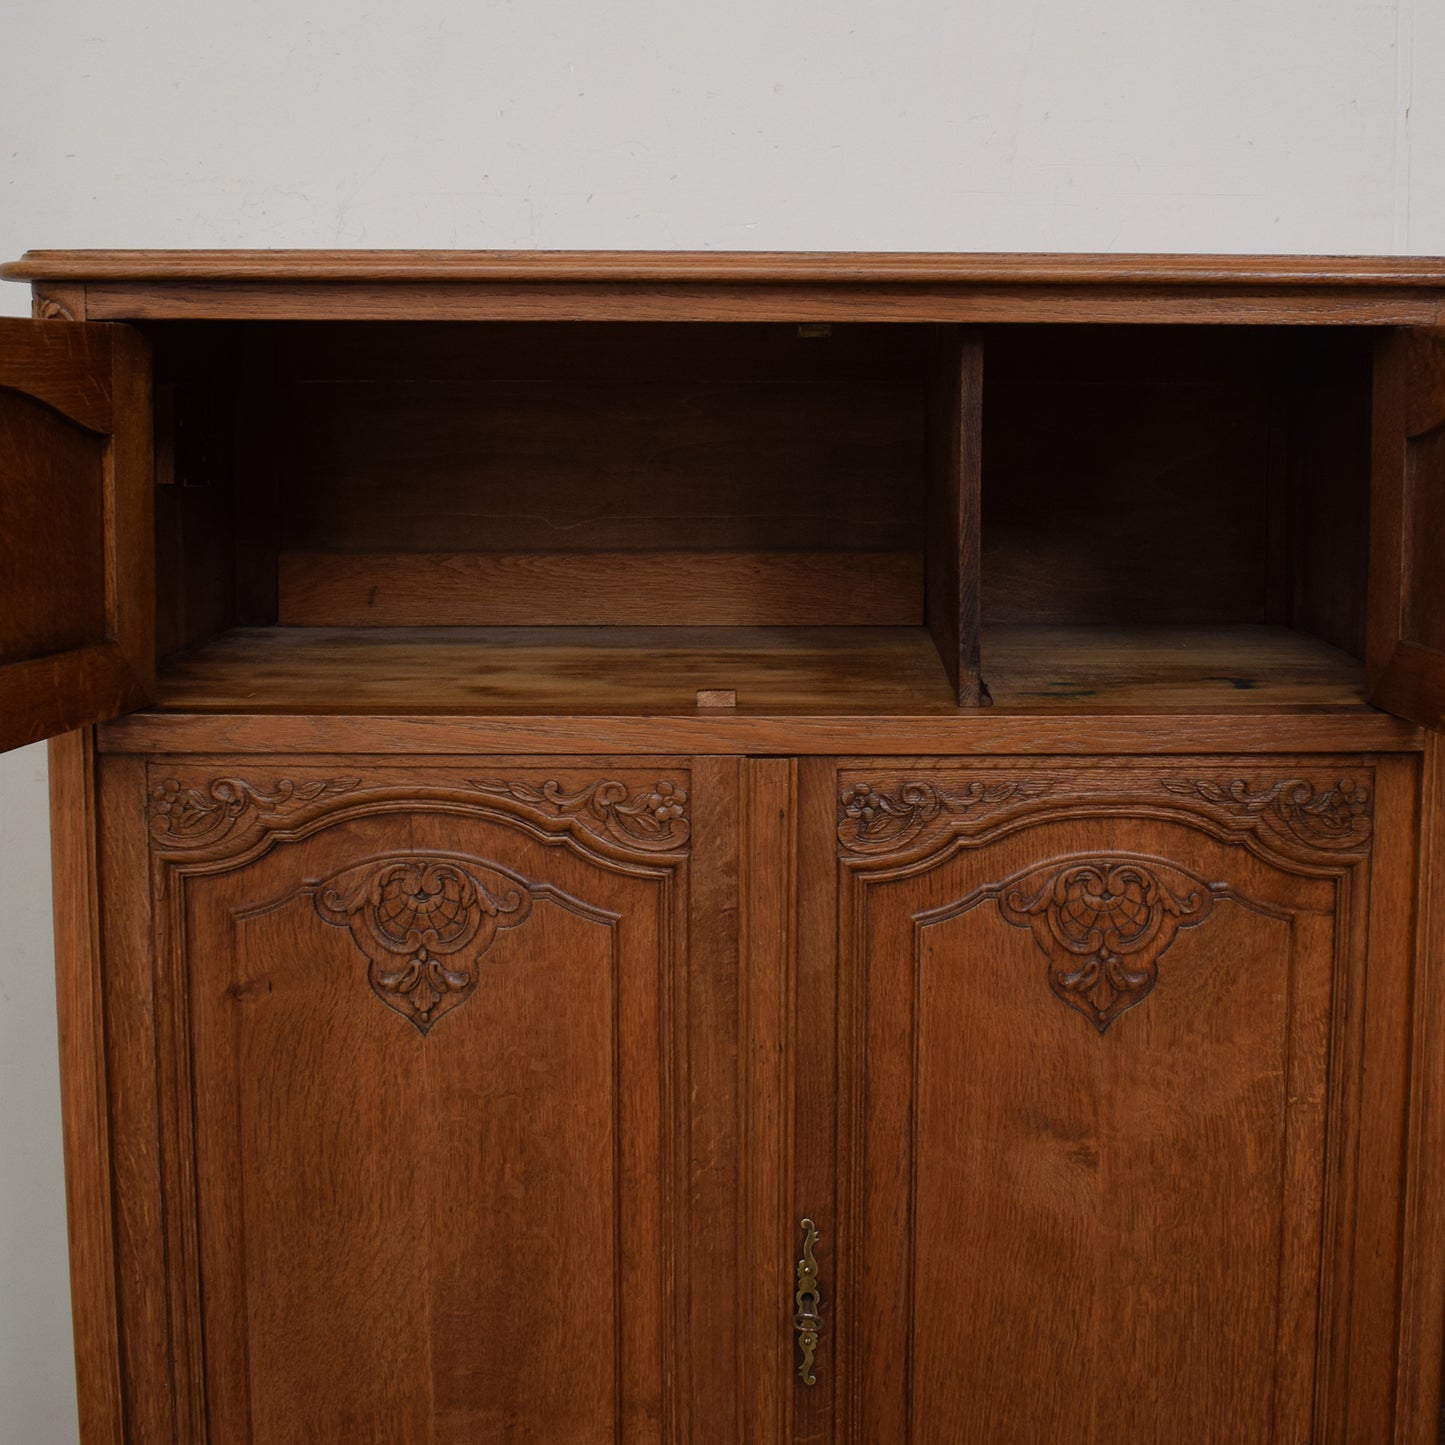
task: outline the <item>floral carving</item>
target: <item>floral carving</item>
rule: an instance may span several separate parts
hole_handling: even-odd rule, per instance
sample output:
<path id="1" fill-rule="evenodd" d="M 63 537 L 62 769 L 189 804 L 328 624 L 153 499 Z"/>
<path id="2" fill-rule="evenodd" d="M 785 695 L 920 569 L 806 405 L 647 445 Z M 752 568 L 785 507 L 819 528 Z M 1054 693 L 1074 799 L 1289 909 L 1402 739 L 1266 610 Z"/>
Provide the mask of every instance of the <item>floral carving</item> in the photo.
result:
<path id="1" fill-rule="evenodd" d="M 677 783 L 664 780 L 655 782 L 650 790 L 634 794 L 628 784 L 615 780 L 602 780 L 568 793 L 557 779 L 544 782 L 540 787 L 525 783 L 474 779 L 471 785 L 482 792 L 513 799 L 554 818 L 572 820 L 592 832 L 624 844 L 653 851 L 670 851 L 683 847 L 691 834 L 687 815 L 688 791 Z"/>
<path id="2" fill-rule="evenodd" d="M 1048 780 L 1013 780 L 990 782 L 975 779 L 960 791 L 948 792 L 930 783 L 905 782 L 891 792 L 867 782 L 851 783 L 840 792 L 837 836 L 844 849 L 860 852 L 874 852 L 897 848 L 918 838 L 936 819 L 945 816 L 978 816 L 992 807 L 1040 795 L 1053 786 Z"/>
<path id="3" fill-rule="evenodd" d="M 379 1000 L 406 1017 L 424 1036 L 439 1018 L 466 1000 L 476 990 L 476 963 L 491 946 L 499 930 L 517 927 L 530 913 L 531 896 L 523 887 L 492 892 L 469 866 L 445 857 L 409 857 L 364 865 L 347 871 L 319 888 L 313 899 L 317 913 L 328 923 L 346 927 L 369 962 L 369 982 Z"/>
<path id="4" fill-rule="evenodd" d="M 1344 849 L 1362 846 L 1370 835 L 1372 800 L 1369 787 L 1354 777 L 1343 777 L 1330 786 L 1321 786 L 1302 778 L 1289 778 L 1257 789 L 1244 779 L 1221 781 L 1206 778 L 1162 781 L 1163 789 L 1178 796 L 1191 797 L 1214 805 L 1235 816 L 1263 821 L 1300 842 L 1323 849 Z"/>
<path id="5" fill-rule="evenodd" d="M 197 847 L 220 839 L 249 816 L 271 814 L 330 795 L 349 791 L 359 786 L 360 778 L 346 777 L 298 782 L 288 779 L 277 780 L 268 791 L 241 778 L 219 778 L 205 788 L 185 787 L 175 779 L 166 779 L 151 788 L 148 812 L 151 835 L 173 847 Z"/>
<path id="6" fill-rule="evenodd" d="M 1161 878 L 1159 866 L 1135 859 L 1105 858 L 1072 862 L 1036 872 L 1000 892 L 997 903 L 1004 919 L 1013 926 L 1029 928 L 1049 962 L 1049 986 L 1063 1002 L 1085 1015 L 1102 1034 L 1120 1014 L 1142 1001 L 1156 985 L 1159 961 L 1180 928 L 1197 926 L 1209 916 L 1214 898 L 1209 886 L 1180 873 L 1177 888 Z"/>

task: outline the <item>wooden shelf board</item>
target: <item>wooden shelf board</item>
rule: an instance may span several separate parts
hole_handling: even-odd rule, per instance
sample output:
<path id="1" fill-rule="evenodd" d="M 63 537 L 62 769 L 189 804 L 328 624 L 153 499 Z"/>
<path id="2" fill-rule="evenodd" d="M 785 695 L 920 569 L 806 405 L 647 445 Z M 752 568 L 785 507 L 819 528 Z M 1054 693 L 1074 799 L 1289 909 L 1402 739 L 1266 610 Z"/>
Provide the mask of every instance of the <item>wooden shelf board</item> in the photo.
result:
<path id="1" fill-rule="evenodd" d="M 359 715 L 694 716 L 699 691 L 733 691 L 738 715 L 959 716 L 941 661 L 923 628 L 281 628 L 232 631 L 162 668 L 157 705 L 171 712 Z M 982 661 L 997 713 L 1263 713 L 1365 710 L 1360 663 L 1313 637 L 1273 627 L 1101 628 L 1019 626 L 985 630 Z"/>

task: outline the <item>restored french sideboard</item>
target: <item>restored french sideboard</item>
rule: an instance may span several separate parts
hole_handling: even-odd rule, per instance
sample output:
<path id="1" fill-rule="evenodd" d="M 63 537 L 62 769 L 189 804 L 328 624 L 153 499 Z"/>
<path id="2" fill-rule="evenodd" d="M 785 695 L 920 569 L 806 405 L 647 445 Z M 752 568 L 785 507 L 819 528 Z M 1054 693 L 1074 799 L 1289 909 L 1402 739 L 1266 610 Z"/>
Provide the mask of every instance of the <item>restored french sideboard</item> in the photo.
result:
<path id="1" fill-rule="evenodd" d="M 33 252 L 3 272 L 33 285 L 35 320 L 0 323 L 0 747 L 51 736 L 61 1049 L 75 1329 L 84 1445 L 550 1443 L 1427 1445 L 1438 1432 L 1445 1276 L 1445 261 L 1411 259 L 554 253 Z"/>

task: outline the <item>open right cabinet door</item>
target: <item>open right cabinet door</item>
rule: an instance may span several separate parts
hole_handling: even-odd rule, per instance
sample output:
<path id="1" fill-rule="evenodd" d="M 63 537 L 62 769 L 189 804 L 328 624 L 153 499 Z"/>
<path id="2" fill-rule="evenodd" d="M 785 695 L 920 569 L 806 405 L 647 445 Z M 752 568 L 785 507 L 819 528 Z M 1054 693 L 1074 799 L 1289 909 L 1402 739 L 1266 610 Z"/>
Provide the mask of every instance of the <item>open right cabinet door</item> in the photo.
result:
<path id="1" fill-rule="evenodd" d="M 1445 330 L 1431 328 L 1395 332 L 1383 342 L 1376 361 L 1369 631 L 1366 662 L 1366 695 L 1376 706 L 1434 728 L 1445 729 Z"/>

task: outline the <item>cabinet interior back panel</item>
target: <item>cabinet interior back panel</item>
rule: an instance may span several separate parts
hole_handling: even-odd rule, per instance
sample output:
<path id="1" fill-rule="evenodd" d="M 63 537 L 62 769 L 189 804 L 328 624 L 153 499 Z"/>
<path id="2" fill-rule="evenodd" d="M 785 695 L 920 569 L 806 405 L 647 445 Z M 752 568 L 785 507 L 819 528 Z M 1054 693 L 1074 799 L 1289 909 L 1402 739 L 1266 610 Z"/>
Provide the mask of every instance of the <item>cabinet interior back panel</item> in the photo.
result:
<path id="1" fill-rule="evenodd" d="M 921 530 L 925 432 L 922 338 L 915 328 L 840 327 L 827 336 L 802 336 L 796 326 L 462 326 L 445 329 L 411 327 L 289 328 L 269 339 L 274 392 L 258 396 L 282 438 L 276 454 L 282 550 L 479 551 L 756 548 L 903 550 L 917 546 Z"/>
<path id="2" fill-rule="evenodd" d="M 1365 518 L 1369 471 L 1369 338 L 1262 328 L 999 328 L 987 332 L 983 420 L 983 608 L 986 622 L 1115 624 L 1295 623 L 1350 651 L 1360 648 Z"/>

